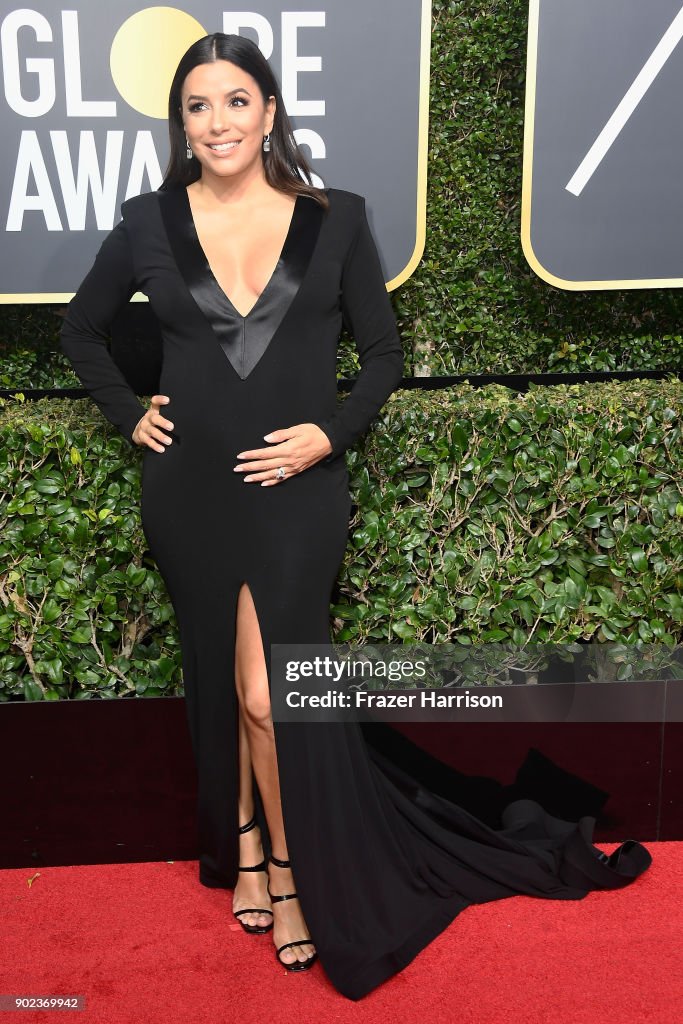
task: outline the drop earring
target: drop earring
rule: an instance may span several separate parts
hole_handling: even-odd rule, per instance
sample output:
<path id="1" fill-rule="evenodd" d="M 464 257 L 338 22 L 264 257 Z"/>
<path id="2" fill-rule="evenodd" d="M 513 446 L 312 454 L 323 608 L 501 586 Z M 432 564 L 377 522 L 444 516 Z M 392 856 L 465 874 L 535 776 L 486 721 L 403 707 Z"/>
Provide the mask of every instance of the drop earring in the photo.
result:
<path id="1" fill-rule="evenodd" d="M 269 152 L 271 147 L 270 146 L 270 133 L 263 137 L 263 148 L 262 146 L 264 152 Z"/>
<path id="2" fill-rule="evenodd" d="M 186 135 L 186 155 L 188 160 L 192 158 L 193 156 L 193 152 L 189 142 Z"/>

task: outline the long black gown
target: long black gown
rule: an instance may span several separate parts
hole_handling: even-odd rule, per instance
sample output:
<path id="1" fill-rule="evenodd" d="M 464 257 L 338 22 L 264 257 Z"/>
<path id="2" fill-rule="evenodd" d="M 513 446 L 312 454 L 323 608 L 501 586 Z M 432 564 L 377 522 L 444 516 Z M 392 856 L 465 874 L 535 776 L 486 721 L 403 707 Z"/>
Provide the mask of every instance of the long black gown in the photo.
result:
<path id="1" fill-rule="evenodd" d="M 109 356 L 106 341 L 113 318 L 136 290 L 147 294 L 163 335 L 163 363 L 158 392 L 171 398 L 161 412 L 174 423 L 172 444 L 160 453 L 143 448 L 141 513 L 144 533 L 172 600 L 180 632 L 187 713 L 198 777 L 199 882 L 207 886 L 233 889 L 238 876 L 238 707 L 234 681 L 235 605 L 243 580 L 252 589 L 271 684 L 271 643 L 330 644 L 330 595 L 346 548 L 351 501 L 344 452 L 367 428 L 402 376 L 403 360 L 400 340 L 361 195 L 330 187 L 327 212 L 310 197 L 298 196 L 277 268 L 249 316 L 241 316 L 218 285 L 199 242 L 185 187 L 173 187 L 123 202 L 123 218 L 104 240 L 93 267 L 70 304 L 60 346 L 100 410 L 128 439 L 145 410 Z M 411 745 L 388 726 L 338 722 L 274 722 L 286 842 L 303 913 L 325 973 L 342 994 L 356 1000 L 402 968 L 466 906 L 522 893 L 558 899 L 579 899 L 592 889 L 624 886 L 649 866 L 652 857 L 642 845 L 628 840 L 609 859 L 591 844 L 594 818 L 586 814 L 577 823 L 550 816 L 530 798 L 506 801 L 504 788 L 473 792 L 467 777 L 431 761 L 439 785 L 429 788 L 428 774 L 407 772 L 404 757 Z M 331 439 L 332 453 L 305 471 L 269 488 L 246 482 L 233 469 L 241 450 L 266 447 L 264 434 L 305 421 L 318 424 Z M 350 395 L 337 408 L 336 351 L 343 318 L 354 336 L 362 368 Z M 256 786 L 257 811 L 267 853 L 270 839 Z"/>

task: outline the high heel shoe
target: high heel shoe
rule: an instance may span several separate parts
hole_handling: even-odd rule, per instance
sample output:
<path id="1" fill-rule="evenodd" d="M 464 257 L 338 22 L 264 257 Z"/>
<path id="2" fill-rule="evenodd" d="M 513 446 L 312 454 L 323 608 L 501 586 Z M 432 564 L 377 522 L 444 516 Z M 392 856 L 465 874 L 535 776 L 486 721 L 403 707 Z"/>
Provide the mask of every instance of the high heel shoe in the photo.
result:
<path id="1" fill-rule="evenodd" d="M 250 934 L 265 934 L 273 928 L 273 921 L 266 926 L 249 925 L 238 919 L 242 915 L 251 913 L 270 914 L 274 919 L 273 910 L 262 908 L 245 908 L 233 913 L 245 931 Z M 239 866 L 238 871 L 267 871 L 265 858 L 259 864 L 252 866 L 245 867 Z M 240 835 L 253 829 L 256 825 L 256 820 L 254 815 L 245 825 L 239 827 Z"/>
<path id="2" fill-rule="evenodd" d="M 311 937 L 304 939 L 300 939 L 285 943 L 275 950 L 275 954 L 280 965 L 291 971 L 299 971 L 308 969 L 314 964 L 318 957 L 317 951 L 306 961 L 299 961 L 298 959 L 291 963 L 284 962 L 280 957 L 280 953 L 284 948 L 300 945 L 313 944 Z M 298 898 L 298 893 L 294 893 L 283 895 L 273 895 L 270 890 L 270 886 L 268 881 L 268 894 L 272 903 L 291 899 Z M 271 853 L 268 860 L 275 865 L 284 868 L 291 867 L 290 860 L 282 860 L 275 857 Z"/>

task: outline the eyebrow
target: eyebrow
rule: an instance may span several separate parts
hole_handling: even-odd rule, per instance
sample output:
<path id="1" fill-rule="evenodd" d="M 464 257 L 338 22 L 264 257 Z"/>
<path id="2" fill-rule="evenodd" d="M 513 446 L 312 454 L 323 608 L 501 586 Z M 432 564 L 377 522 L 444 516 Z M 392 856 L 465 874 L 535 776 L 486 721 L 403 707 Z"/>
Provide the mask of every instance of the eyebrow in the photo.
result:
<path id="1" fill-rule="evenodd" d="M 246 89 L 242 87 L 237 88 L 229 91 L 224 94 L 226 96 L 231 96 L 237 93 L 242 92 L 251 95 Z M 194 94 L 187 97 L 187 102 L 194 100 L 206 100 L 207 97 Z"/>

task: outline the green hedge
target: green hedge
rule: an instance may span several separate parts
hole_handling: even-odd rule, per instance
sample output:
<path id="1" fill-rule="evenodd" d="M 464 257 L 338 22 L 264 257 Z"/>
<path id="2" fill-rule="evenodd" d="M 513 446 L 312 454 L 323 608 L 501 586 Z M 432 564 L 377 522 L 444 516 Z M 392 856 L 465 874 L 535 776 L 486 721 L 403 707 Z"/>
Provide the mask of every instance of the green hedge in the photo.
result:
<path id="1" fill-rule="evenodd" d="M 362 442 L 347 453 L 354 507 L 349 540 L 332 609 L 335 641 L 447 643 L 607 641 L 672 646 L 683 641 L 683 446 L 681 442 L 682 384 L 671 380 L 535 388 L 519 395 L 501 386 L 396 392 Z M 0 701 L 182 693 L 179 640 L 173 610 L 156 566 L 146 551 L 139 515 L 141 458 L 88 401 L 43 400 L 36 402 L 0 401 L 0 477 L 2 486 L 0 562 Z"/>
<path id="2" fill-rule="evenodd" d="M 527 18 L 528 0 L 434 0 L 431 62 L 427 224 L 427 243 L 422 262 L 411 278 L 391 294 L 405 343 L 407 375 L 431 375 L 594 370 L 680 370 L 683 366 L 680 290 L 676 289 L 570 292 L 555 288 L 540 280 L 529 268 L 521 251 L 520 224 Z M 38 306 L 0 307 L 0 387 L 70 386 L 78 383 L 56 347 L 60 320 L 53 309 Z M 351 376 L 357 363 L 349 339 L 345 339 L 340 358 L 340 375 Z"/>

